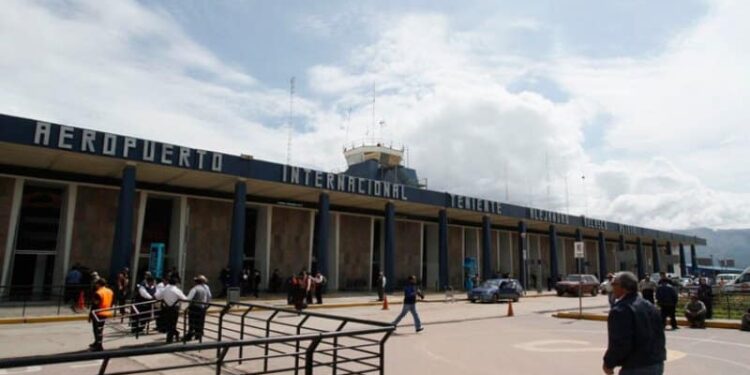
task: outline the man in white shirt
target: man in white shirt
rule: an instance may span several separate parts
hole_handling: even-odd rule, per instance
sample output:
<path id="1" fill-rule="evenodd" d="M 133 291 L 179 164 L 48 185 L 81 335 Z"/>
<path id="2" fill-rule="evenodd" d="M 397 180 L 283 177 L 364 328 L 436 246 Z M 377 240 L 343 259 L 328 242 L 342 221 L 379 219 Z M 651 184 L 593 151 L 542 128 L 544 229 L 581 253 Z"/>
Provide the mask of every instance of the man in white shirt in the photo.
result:
<path id="1" fill-rule="evenodd" d="M 169 284 L 162 289 L 156 292 L 155 298 L 163 301 L 164 306 L 162 308 L 161 313 L 166 331 L 167 337 L 167 343 L 172 343 L 175 339 L 179 341 L 179 333 L 176 328 L 179 312 L 179 301 L 188 299 L 176 285 L 178 280 L 174 277 L 169 280 Z"/>

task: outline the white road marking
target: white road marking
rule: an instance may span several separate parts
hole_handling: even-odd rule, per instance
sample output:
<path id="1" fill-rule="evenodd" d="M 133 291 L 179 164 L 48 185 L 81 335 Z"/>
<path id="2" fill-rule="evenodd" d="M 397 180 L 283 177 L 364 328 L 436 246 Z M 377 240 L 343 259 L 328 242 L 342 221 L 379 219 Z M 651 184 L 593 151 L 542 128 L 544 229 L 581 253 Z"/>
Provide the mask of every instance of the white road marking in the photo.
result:
<path id="1" fill-rule="evenodd" d="M 564 340 L 557 339 L 553 340 L 538 340 L 514 345 L 516 348 L 527 351 L 536 352 L 561 352 L 559 353 L 568 352 L 603 352 L 606 350 L 601 347 L 594 347 L 590 346 L 591 343 L 587 341 L 575 340 Z"/>
<path id="2" fill-rule="evenodd" d="M 101 360 L 96 360 L 96 361 L 85 363 L 75 365 L 71 365 L 70 368 L 84 368 L 89 367 L 100 366 L 102 362 Z"/>
<path id="3" fill-rule="evenodd" d="M 16 369 L 10 370 L 0 369 L 0 375 L 13 374 L 17 374 L 30 373 L 39 372 L 43 369 L 42 368 L 41 366 L 29 366 L 31 367 L 27 367 Z"/>
<path id="4" fill-rule="evenodd" d="M 522 350 L 534 352 L 555 353 L 586 352 L 603 352 L 607 349 L 601 347 L 589 346 L 592 344 L 588 341 L 576 340 L 564 340 L 557 339 L 553 340 L 538 340 L 514 345 L 514 347 Z M 675 361 L 684 358 L 687 354 L 683 352 L 672 350 L 667 350 L 667 362 Z"/>

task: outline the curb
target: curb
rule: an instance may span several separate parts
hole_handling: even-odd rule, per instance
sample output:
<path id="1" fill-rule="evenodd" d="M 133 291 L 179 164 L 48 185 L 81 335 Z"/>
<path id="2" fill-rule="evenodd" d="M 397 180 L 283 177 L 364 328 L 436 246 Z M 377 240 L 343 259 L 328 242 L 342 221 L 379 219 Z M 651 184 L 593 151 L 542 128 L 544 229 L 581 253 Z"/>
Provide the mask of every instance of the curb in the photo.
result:
<path id="1" fill-rule="evenodd" d="M 576 312 L 560 312 L 551 315 L 554 317 L 564 319 L 578 319 L 596 321 L 607 321 L 608 317 L 607 315 L 590 313 L 586 313 L 580 314 Z M 727 321 L 718 321 L 706 320 L 706 328 L 730 329 L 739 330 L 741 327 L 741 322 Z M 686 319 L 678 318 L 677 321 L 678 326 L 688 327 L 689 325 Z"/>

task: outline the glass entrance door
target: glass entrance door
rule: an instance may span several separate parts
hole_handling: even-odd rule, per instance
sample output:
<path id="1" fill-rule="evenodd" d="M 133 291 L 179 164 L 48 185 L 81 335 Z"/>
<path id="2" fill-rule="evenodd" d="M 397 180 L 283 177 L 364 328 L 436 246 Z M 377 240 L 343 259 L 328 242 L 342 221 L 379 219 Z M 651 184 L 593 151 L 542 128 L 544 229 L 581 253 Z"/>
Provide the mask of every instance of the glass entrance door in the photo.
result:
<path id="1" fill-rule="evenodd" d="M 43 186 L 25 185 L 24 189 L 16 242 L 14 251 L 11 282 L 11 295 L 17 298 L 44 298 L 49 296 L 52 287 L 56 256 L 63 192 L 63 188 Z"/>

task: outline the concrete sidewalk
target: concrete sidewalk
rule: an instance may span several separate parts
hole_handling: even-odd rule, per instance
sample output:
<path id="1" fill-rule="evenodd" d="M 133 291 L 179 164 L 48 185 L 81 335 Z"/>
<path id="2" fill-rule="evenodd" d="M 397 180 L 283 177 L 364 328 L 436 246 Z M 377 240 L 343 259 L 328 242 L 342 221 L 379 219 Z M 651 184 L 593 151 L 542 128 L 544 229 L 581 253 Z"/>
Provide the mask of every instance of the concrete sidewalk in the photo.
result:
<path id="1" fill-rule="evenodd" d="M 88 317 L 88 310 L 76 313 L 66 306 L 61 308 L 61 314 L 57 315 L 58 306 L 38 306 L 33 310 L 27 309 L 27 316 L 20 316 L 20 308 L 0 308 L 0 325 L 5 324 L 40 323 L 78 321 L 85 321 Z M 307 309 L 324 309 L 372 306 L 381 306 L 384 302 L 377 301 L 377 297 L 372 293 L 334 293 L 324 296 L 322 305 L 315 304 L 309 305 Z M 275 306 L 292 308 L 287 304 L 285 295 L 261 295 L 260 298 L 242 297 L 239 302 L 253 302 Z M 447 298 L 445 293 L 426 293 L 424 303 L 432 303 L 445 302 Z M 388 304 L 393 305 L 402 305 L 402 293 L 394 293 L 387 295 Z M 530 298 L 554 295 L 554 292 L 544 292 L 540 294 L 533 292 L 522 298 Z M 467 301 L 465 292 L 454 293 L 454 301 Z M 226 299 L 215 299 L 213 303 L 222 304 L 226 303 Z M 16 316 L 12 315 L 13 311 L 7 309 L 19 309 Z M 34 314 L 29 314 L 30 310 Z"/>

